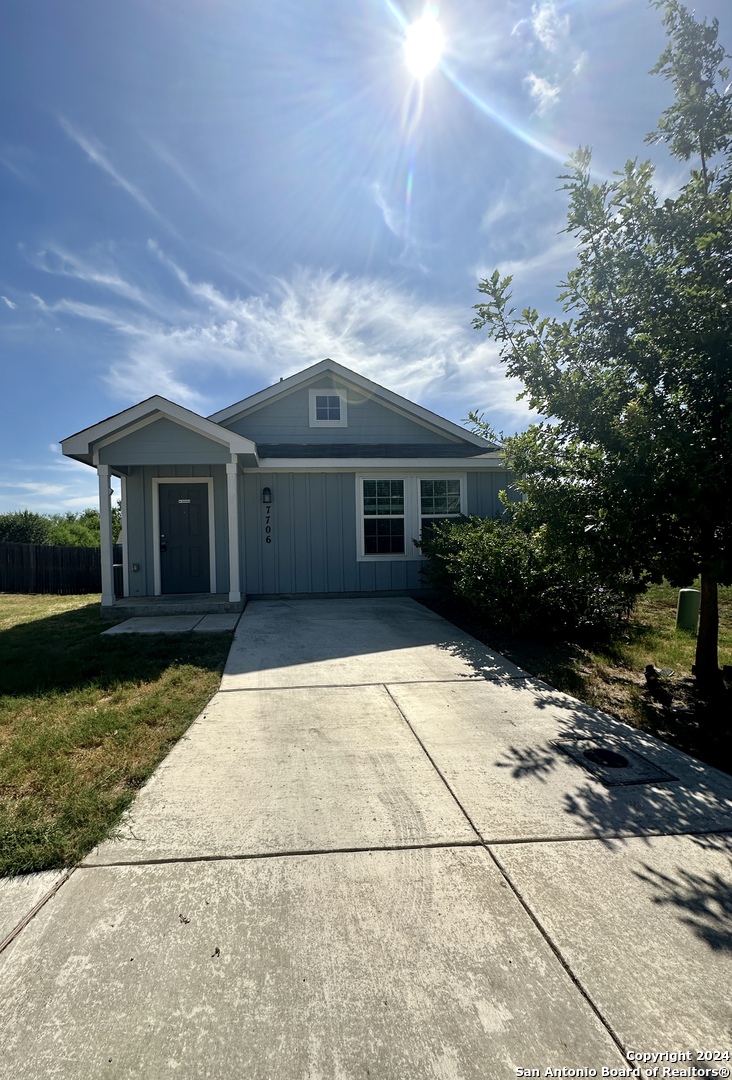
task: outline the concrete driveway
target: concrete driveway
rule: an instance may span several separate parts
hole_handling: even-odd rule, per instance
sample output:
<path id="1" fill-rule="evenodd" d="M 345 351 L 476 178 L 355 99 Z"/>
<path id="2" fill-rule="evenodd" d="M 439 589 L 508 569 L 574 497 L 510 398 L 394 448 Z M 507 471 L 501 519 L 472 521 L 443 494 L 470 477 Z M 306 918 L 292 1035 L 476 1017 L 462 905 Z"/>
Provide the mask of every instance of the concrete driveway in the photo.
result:
<path id="1" fill-rule="evenodd" d="M 102 844 L 71 876 L 41 875 L 0 888 L 0 935 L 23 925 L 0 957 L 0 1077 L 176 1077 L 348 1080 L 357 1078 L 462 1080 L 532 1074 L 526 1070 L 596 1069 L 599 1075 L 628 1075 L 627 1070 L 704 1067 L 696 1053 L 728 1054 L 732 1046 L 732 779 L 549 688 L 409 599 L 252 602 L 237 629 L 220 691 L 140 793 L 117 839 Z M 730 1068 L 723 1056 L 711 1067 Z"/>

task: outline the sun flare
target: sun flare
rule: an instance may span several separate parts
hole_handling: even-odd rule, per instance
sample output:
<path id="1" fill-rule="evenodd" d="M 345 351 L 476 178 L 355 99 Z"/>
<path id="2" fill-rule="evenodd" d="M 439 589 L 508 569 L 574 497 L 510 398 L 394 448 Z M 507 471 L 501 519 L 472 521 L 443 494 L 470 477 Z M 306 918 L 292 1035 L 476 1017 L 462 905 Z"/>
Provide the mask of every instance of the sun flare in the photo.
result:
<path id="1" fill-rule="evenodd" d="M 438 23 L 436 14 L 428 9 L 422 17 L 407 27 L 405 45 L 405 59 L 408 70 L 416 79 L 422 79 L 439 64 L 445 42 L 443 33 Z"/>

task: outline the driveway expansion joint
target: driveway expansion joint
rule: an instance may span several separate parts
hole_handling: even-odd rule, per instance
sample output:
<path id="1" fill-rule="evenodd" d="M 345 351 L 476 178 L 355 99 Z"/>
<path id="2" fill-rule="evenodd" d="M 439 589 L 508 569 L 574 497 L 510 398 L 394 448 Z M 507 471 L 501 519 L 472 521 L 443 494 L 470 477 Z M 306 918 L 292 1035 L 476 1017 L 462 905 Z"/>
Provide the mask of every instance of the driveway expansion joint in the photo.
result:
<path id="1" fill-rule="evenodd" d="M 391 693 L 387 684 L 382 684 L 384 689 L 396 708 L 440 779 L 478 839 L 482 842 L 482 837 L 477 827 L 466 810 L 461 803 L 456 794 L 437 765 L 400 706 Z"/>
<path id="2" fill-rule="evenodd" d="M 137 867 L 192 863 L 236 862 L 294 858 L 306 856 L 322 856 L 348 854 L 369 854 L 379 852 L 394 852 L 428 850 L 450 850 L 458 848 L 481 848 L 485 846 L 480 838 L 473 840 L 407 844 L 359 846 L 354 847 L 311 849 L 296 849 L 282 851 L 211 855 L 174 856 L 163 858 L 143 860 L 122 860 L 114 862 L 94 863 L 83 863 L 76 869 L 85 870 L 95 870 L 124 867 Z"/>
<path id="3" fill-rule="evenodd" d="M 505 881 L 507 885 L 550 949 L 564 971 L 605 1029 L 620 1053 L 623 1063 L 627 1064 L 627 1049 L 623 1044 L 611 1024 L 596 1005 L 579 978 L 575 975 L 566 959 L 545 928 L 523 897 L 520 891 L 493 851 L 488 846 L 484 845 L 486 851 Z"/>
<path id="4" fill-rule="evenodd" d="M 571 836 L 563 835 L 538 837 L 524 837 L 492 839 L 482 838 L 485 846 L 497 846 L 566 843 L 575 843 L 595 841 L 602 843 L 609 841 L 621 842 L 636 839 L 649 839 L 676 836 L 704 836 L 709 835 L 732 836 L 732 829 L 725 827 L 719 828 L 701 827 L 697 829 L 638 831 L 623 833 L 598 833 L 590 835 L 583 835 Z"/>
<path id="5" fill-rule="evenodd" d="M 46 904 L 60 889 L 69 879 L 77 868 L 72 866 L 33 907 L 24 917 L 6 936 L 0 943 L 0 954 L 13 942 Z"/>
<path id="6" fill-rule="evenodd" d="M 419 678 L 404 680 L 390 679 L 387 683 L 377 680 L 358 682 L 336 682 L 269 685 L 261 686 L 221 686 L 216 693 L 245 693 L 288 690 L 313 690 L 358 688 L 376 686 L 400 686 L 453 684 L 458 685 L 480 685 L 484 683 L 518 683 L 532 680 L 532 676 L 524 674 L 522 675 L 481 675 L 431 679 Z"/>

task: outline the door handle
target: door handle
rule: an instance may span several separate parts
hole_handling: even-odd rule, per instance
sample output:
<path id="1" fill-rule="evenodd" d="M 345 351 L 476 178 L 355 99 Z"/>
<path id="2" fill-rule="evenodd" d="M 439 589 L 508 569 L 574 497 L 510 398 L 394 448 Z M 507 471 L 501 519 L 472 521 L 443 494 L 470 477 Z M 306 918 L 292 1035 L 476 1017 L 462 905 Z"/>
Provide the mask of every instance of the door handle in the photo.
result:
<path id="1" fill-rule="evenodd" d="M 165 553 L 167 550 L 167 544 L 165 541 L 161 541 L 160 544 L 160 549 L 161 553 Z"/>

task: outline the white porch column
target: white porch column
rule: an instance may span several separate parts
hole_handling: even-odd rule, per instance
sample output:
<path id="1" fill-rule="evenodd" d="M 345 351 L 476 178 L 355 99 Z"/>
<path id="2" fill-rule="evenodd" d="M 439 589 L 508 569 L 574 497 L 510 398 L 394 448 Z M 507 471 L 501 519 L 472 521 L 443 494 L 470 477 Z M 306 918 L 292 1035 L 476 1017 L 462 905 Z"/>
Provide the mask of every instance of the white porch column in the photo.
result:
<path id="1" fill-rule="evenodd" d="M 129 555 L 128 532 L 127 509 L 127 476 L 122 475 L 121 480 L 121 492 L 120 496 L 121 508 L 121 532 L 117 542 L 123 545 L 123 596 L 128 598 L 130 594 L 129 571 Z"/>
<path id="2" fill-rule="evenodd" d="M 240 562 L 239 539 L 238 494 L 238 466 L 235 460 L 226 464 L 227 480 L 229 560 L 229 602 L 236 603 L 241 602 Z"/>
<path id="3" fill-rule="evenodd" d="M 108 465 L 98 465 L 100 528 L 101 550 L 102 606 L 112 606 L 115 602 L 113 560 L 112 517 L 110 479 L 110 469 Z"/>

